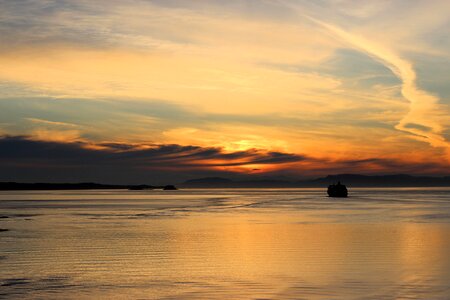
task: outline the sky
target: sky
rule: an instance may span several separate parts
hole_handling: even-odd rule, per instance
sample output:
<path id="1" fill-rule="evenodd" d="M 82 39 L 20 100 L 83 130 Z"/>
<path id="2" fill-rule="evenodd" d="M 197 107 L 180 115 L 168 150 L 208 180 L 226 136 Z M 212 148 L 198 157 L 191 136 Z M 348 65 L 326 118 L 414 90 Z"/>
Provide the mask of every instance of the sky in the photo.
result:
<path id="1" fill-rule="evenodd" d="M 401 173 L 438 176 L 450 175 L 450 2 L 445 0 L 383 0 L 369 1 L 347 0 L 207 0 L 202 1 L 152 0 L 58 0 L 0 0 L 0 181 L 93 181 L 111 183 L 156 183 L 177 182 L 196 177 L 219 176 L 231 178 L 308 178 L 340 173 L 385 174 Z"/>

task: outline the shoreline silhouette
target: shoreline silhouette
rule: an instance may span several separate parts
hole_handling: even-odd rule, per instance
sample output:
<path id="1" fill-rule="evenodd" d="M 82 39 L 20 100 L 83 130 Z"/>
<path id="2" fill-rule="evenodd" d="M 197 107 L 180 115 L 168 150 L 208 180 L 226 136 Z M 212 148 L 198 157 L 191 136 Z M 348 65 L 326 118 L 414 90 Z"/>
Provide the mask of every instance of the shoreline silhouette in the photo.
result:
<path id="1" fill-rule="evenodd" d="M 194 188 L 325 188 L 331 184 L 340 181 L 346 182 L 349 187 L 450 187 L 450 176 L 436 177 L 405 175 L 406 174 L 388 175 L 378 175 L 374 176 L 354 174 L 338 174 L 314 179 L 298 180 L 253 179 L 241 180 L 234 180 L 218 177 L 209 177 L 192 179 L 176 185 L 172 184 L 162 185 L 136 184 L 103 184 L 90 182 L 68 183 L 32 183 L 8 182 L 0 182 L 0 190 L 83 190 L 106 189 L 147 190 L 159 189 L 164 190 L 176 190 L 180 187 L 185 189 Z"/>
<path id="2" fill-rule="evenodd" d="M 152 190 L 156 189 L 165 190 L 178 190 L 174 185 L 160 185 L 156 186 L 143 184 L 137 185 L 116 185 L 110 184 L 88 183 L 29 183 L 7 182 L 0 182 L 0 190 L 63 190 L 86 190 L 109 189 L 116 189 L 139 190 Z"/>

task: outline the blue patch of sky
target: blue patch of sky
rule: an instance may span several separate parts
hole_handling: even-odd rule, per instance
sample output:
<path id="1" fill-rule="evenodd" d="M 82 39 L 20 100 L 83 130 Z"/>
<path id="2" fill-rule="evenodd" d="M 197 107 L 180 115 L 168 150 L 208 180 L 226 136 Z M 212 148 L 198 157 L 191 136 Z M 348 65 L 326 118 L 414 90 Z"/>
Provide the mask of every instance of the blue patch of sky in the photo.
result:
<path id="1" fill-rule="evenodd" d="M 261 126 L 271 126 L 296 129 L 300 128 L 305 130 L 332 126 L 337 122 L 354 126 L 389 129 L 390 125 L 383 122 L 368 120 L 361 115 L 366 112 L 350 110 L 344 113 L 345 117 L 338 117 L 334 115 L 323 115 L 318 119 L 306 118 L 302 115 L 297 116 L 293 115 L 289 116 L 273 114 L 257 115 L 212 114 L 193 111 L 176 105 L 156 100 L 152 101 L 78 99 L 59 99 L 44 97 L 37 98 L 0 98 L 0 128 L 10 134 L 27 134 L 34 128 L 52 128 L 57 127 L 61 129 L 58 125 L 46 124 L 32 119 L 73 124 L 75 127 L 62 128 L 80 130 L 83 137 L 94 140 L 101 139 L 107 136 L 122 136 L 126 131 L 130 134 L 148 134 L 150 138 L 155 138 L 165 130 L 181 127 L 208 128 L 213 129 L 219 124 L 249 124 Z M 348 118 L 349 114 L 361 117 Z"/>
<path id="2" fill-rule="evenodd" d="M 339 49 L 335 51 L 334 56 L 324 63 L 322 69 L 323 67 L 325 73 L 338 78 L 349 79 L 358 86 L 368 88 L 378 84 L 390 86 L 401 84 L 401 82 L 392 72 L 381 63 L 366 54 L 350 49 Z"/>
<path id="3" fill-rule="evenodd" d="M 331 58 L 317 66 L 312 67 L 296 65 L 277 65 L 271 64 L 266 66 L 281 69 L 285 71 L 303 73 L 313 73 L 342 79 L 344 87 L 347 86 L 363 88 L 370 88 L 376 85 L 395 86 L 401 84 L 401 81 L 387 68 L 381 63 L 366 54 L 350 49 L 338 49 Z"/>
<path id="4" fill-rule="evenodd" d="M 440 98 L 441 102 L 450 105 L 450 71 L 450 58 L 444 59 L 442 57 L 418 55 L 413 56 L 417 77 L 417 85 L 422 89 L 437 95 Z"/>

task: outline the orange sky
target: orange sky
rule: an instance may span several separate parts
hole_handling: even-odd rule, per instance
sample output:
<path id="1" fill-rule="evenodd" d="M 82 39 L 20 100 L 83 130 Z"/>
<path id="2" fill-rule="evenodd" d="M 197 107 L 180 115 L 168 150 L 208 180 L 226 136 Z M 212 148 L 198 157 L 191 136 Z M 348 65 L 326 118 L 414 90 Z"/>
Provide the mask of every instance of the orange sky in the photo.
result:
<path id="1" fill-rule="evenodd" d="M 450 60 L 449 26 L 450 6 L 448 1 L 330 1 L 321 4 L 298 1 L 210 1 L 206 3 L 193 1 L 112 1 L 107 3 L 82 1 L 76 3 L 32 1 L 26 6 L 12 2 L 0 4 L 1 26 L 0 67 L 0 134 L 7 136 L 26 136 L 28 140 L 64 143 L 77 142 L 90 149 L 104 149 L 103 143 L 121 143 L 127 145 L 126 151 L 174 144 L 218 149 L 225 154 L 247 151 L 296 155 L 309 159 L 260 163 L 244 158 L 195 158 L 195 165 L 210 171 L 250 174 L 298 174 L 314 176 L 330 172 L 383 173 L 405 172 L 431 174 L 447 174 L 450 163 L 450 92 L 448 88 Z M 179 168 L 190 168 L 181 163 Z"/>

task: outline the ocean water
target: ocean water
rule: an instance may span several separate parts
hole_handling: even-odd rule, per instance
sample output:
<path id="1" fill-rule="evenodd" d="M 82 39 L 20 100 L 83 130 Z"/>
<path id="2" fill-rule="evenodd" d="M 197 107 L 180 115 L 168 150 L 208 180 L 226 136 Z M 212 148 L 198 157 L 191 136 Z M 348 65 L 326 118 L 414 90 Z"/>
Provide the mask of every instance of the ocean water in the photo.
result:
<path id="1" fill-rule="evenodd" d="M 239 189 L 217 190 L 140 191 L 111 190 L 99 191 L 64 191 L 0 192 L 0 298 L 7 299 L 450 299 L 450 189 L 443 188 L 351 189 L 348 199 L 326 198 L 324 189 Z"/>

